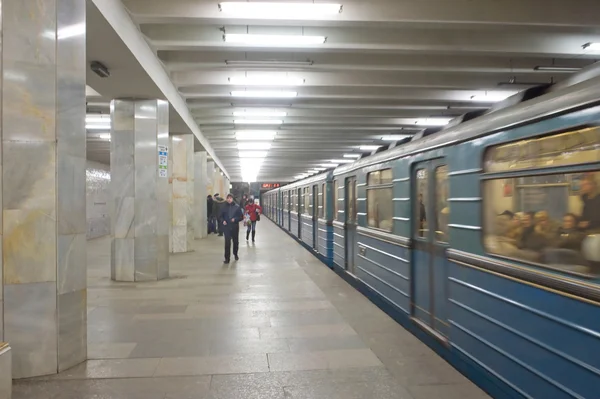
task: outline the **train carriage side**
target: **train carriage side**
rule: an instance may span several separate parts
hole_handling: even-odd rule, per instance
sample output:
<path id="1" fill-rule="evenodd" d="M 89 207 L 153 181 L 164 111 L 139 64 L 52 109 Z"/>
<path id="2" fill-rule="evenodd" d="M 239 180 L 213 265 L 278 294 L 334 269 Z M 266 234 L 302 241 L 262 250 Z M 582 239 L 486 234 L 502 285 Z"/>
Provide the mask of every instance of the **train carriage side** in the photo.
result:
<path id="1" fill-rule="evenodd" d="M 600 254 L 600 110 L 597 94 L 600 78 L 591 83 L 581 84 L 557 96 L 543 97 L 526 107 L 514 108 L 438 135 L 398 150 L 336 169 L 333 180 L 339 185 L 340 210 L 335 231 L 341 243 L 334 246 L 335 266 L 376 302 L 487 391 L 496 397 L 597 398 L 600 385 Z M 354 246 L 337 253 L 341 245 Z M 356 223 L 354 239 L 349 235 Z M 501 121 L 515 121 L 502 126 Z"/>

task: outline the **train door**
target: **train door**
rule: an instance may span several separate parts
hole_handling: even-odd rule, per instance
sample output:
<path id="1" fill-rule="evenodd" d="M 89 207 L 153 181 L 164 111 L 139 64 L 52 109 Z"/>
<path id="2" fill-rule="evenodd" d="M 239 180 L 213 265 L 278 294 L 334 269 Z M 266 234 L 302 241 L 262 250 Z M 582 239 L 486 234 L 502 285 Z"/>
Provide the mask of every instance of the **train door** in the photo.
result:
<path id="1" fill-rule="evenodd" d="M 298 214 L 298 223 L 296 227 L 297 231 L 297 235 L 298 239 L 301 239 L 302 235 L 302 215 L 304 211 L 305 204 L 304 199 L 304 191 L 302 188 L 298 188 L 297 190 L 296 188 L 296 195 Z"/>
<path id="2" fill-rule="evenodd" d="M 413 203 L 413 232 L 414 244 L 412 268 L 413 283 L 412 292 L 411 311 L 413 319 L 420 325 L 440 339 L 446 340 L 448 323 L 445 303 L 447 299 L 447 282 L 446 251 L 448 247 L 448 231 L 447 227 L 449 208 L 447 203 L 448 193 L 447 167 L 442 158 L 417 164 L 413 172 L 414 176 L 412 193 Z"/>
<path id="3" fill-rule="evenodd" d="M 312 246 L 315 250 L 317 247 L 318 223 L 318 210 L 319 208 L 318 185 L 313 185 L 312 190 L 312 223 L 313 241 Z"/>
<path id="4" fill-rule="evenodd" d="M 291 232 L 291 219 L 292 201 L 291 197 L 292 195 L 290 190 L 287 190 L 285 196 L 285 200 L 287 205 L 285 215 L 286 219 L 286 223 L 285 224 L 289 232 Z"/>
<path id="5" fill-rule="evenodd" d="M 345 212 L 346 216 L 345 233 L 346 270 L 355 276 L 355 256 L 357 237 L 357 209 L 356 205 L 357 189 L 356 177 L 354 176 L 346 179 L 345 184 Z"/>

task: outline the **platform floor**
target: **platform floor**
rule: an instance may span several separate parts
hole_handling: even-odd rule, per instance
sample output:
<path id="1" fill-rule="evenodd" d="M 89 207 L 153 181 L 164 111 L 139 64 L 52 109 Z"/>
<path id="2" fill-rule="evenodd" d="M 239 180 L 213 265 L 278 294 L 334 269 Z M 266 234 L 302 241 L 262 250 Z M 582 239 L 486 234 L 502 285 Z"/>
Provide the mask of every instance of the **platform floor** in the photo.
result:
<path id="1" fill-rule="evenodd" d="M 90 241 L 88 252 L 89 278 L 88 362 L 58 375 L 39 379 L 15 381 L 13 398 L 76 399 L 449 399 L 482 399 L 488 396 L 380 310 L 273 224 L 266 219 L 258 224 L 256 245 L 245 243 L 241 233 L 240 261 L 227 265 L 222 264 L 223 239 L 214 235 L 195 242 L 195 252 L 171 256 L 171 279 L 154 283 L 117 283 L 110 281 L 110 243 L 106 238 Z"/>

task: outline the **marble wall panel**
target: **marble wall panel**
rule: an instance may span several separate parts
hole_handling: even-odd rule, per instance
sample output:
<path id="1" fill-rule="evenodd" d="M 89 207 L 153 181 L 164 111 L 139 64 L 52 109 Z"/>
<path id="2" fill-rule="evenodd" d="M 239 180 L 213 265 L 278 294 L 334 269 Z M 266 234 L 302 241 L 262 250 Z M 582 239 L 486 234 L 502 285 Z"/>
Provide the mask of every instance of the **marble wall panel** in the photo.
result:
<path id="1" fill-rule="evenodd" d="M 12 396 L 12 351 L 10 347 L 8 347 L 1 351 L 0 352 L 0 398 L 5 399 L 10 399 Z"/>
<path id="2" fill-rule="evenodd" d="M 194 236 L 193 216 L 194 190 L 194 155 L 193 151 L 194 143 L 194 137 L 190 134 L 176 136 L 172 138 L 173 155 L 172 196 L 172 229 L 171 248 L 174 253 L 191 251 Z"/>
<path id="3" fill-rule="evenodd" d="M 173 244 L 173 252 L 178 253 L 187 252 L 187 226 L 173 226 L 172 240 Z"/>
<path id="4" fill-rule="evenodd" d="M 158 268 L 158 255 L 157 238 L 156 235 L 153 236 L 135 237 L 134 255 L 135 267 L 135 281 L 148 281 L 157 280 Z"/>
<path id="5" fill-rule="evenodd" d="M 87 281 L 86 252 L 87 238 L 85 233 L 70 235 L 59 235 L 57 246 L 57 265 L 58 269 L 57 284 L 58 294 L 63 294 L 83 290 L 87 287 Z"/>
<path id="6" fill-rule="evenodd" d="M 192 216 L 195 238 L 198 239 L 203 238 L 207 236 L 207 213 L 206 198 L 208 194 L 207 183 L 207 153 L 203 151 L 204 152 L 195 152 L 194 157 L 194 200 Z"/>
<path id="7" fill-rule="evenodd" d="M 111 279 L 118 281 L 134 281 L 135 270 L 134 263 L 134 238 L 113 238 L 111 245 Z"/>
<path id="8" fill-rule="evenodd" d="M 157 271 L 158 279 L 164 279 L 169 277 L 169 235 L 157 235 Z"/>
<path id="9" fill-rule="evenodd" d="M 58 320 L 59 324 L 58 339 L 58 371 L 60 372 L 76 365 L 87 358 L 87 293 L 85 289 L 58 295 Z"/>
<path id="10" fill-rule="evenodd" d="M 57 224 L 58 222 L 57 230 L 59 234 L 73 235 L 87 232 L 86 206 L 86 159 L 83 157 L 77 157 L 66 154 L 61 154 L 59 150 L 57 162 Z M 68 146 L 61 145 L 61 139 L 58 143 L 59 148 Z M 85 146 L 80 152 L 85 155 Z M 85 129 L 83 133 L 85 136 Z"/>
<path id="11" fill-rule="evenodd" d="M 56 284 L 52 281 L 42 283 L 5 285 L 4 316 L 5 340 L 9 342 L 13 350 L 13 378 L 23 378 L 42 375 L 53 374 L 57 372 L 57 337 L 56 306 L 57 302 L 56 293 Z"/>

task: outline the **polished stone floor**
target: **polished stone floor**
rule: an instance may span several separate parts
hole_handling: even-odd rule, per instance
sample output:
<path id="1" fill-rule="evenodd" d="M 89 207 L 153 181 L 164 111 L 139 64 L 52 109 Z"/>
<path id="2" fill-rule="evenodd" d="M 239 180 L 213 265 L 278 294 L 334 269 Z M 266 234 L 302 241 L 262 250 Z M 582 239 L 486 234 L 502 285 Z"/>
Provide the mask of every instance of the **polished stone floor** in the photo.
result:
<path id="1" fill-rule="evenodd" d="M 241 242 L 240 261 L 222 265 L 222 238 L 214 236 L 195 242 L 195 252 L 171 256 L 171 279 L 154 283 L 116 283 L 109 280 L 109 240 L 103 238 L 89 242 L 88 257 L 89 272 L 88 279 L 88 362 L 56 376 L 27 380 L 15 381 L 13 398 L 76 399 L 408 399 L 478 399 L 489 397 L 357 292 L 268 220 L 259 222 L 256 245 Z"/>

